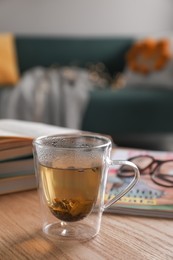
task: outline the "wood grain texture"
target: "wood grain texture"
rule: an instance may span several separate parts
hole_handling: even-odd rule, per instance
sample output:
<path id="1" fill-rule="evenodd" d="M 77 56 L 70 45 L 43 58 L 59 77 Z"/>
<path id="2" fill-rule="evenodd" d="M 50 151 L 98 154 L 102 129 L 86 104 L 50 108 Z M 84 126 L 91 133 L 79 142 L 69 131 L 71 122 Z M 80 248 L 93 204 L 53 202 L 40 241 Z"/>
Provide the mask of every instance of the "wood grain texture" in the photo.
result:
<path id="1" fill-rule="evenodd" d="M 61 259 L 71 260 L 76 259 L 86 260 L 90 259 L 103 260 L 107 259 L 138 260 L 166 260 L 173 259 L 173 220 L 139 217 L 125 216 L 105 213 L 103 214 L 101 230 L 98 236 L 87 242 L 64 243 L 52 241 L 46 238 L 41 231 L 40 210 L 38 196 L 36 191 L 27 191 L 29 192 L 24 192 L 1 196 L 0 197 L 0 260 L 6 260 L 41 259 Z"/>

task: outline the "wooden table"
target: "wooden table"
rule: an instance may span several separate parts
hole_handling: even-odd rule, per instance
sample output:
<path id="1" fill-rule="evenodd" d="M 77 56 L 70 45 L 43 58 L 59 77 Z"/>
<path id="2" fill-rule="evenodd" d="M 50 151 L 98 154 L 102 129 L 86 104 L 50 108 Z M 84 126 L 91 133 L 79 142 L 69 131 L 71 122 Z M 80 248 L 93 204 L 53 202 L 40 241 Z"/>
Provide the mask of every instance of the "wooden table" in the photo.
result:
<path id="1" fill-rule="evenodd" d="M 41 259 L 45 259 L 49 260 L 54 259 L 76 259 L 86 260 L 113 259 L 136 260 L 145 259 L 145 260 L 150 259 L 162 260 L 173 259 L 173 220 L 129 216 L 113 215 L 106 213 L 103 214 L 101 230 L 99 235 L 90 241 L 81 243 L 77 242 L 68 244 L 69 243 L 54 242 L 47 239 L 43 234 L 41 230 L 41 227 L 38 196 L 36 191 L 30 191 L 7 195 L 0 196 L 0 260 L 11 260 L 32 259 L 36 260 Z"/>

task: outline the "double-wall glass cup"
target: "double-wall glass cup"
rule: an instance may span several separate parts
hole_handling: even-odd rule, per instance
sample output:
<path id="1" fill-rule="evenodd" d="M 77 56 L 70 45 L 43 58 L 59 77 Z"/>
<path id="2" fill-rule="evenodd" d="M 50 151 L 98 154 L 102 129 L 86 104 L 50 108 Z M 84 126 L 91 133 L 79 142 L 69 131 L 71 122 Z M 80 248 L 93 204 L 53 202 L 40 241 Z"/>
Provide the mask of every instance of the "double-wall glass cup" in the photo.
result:
<path id="1" fill-rule="evenodd" d="M 92 238 L 97 235 L 100 229 L 102 214 L 106 208 L 110 207 L 114 203 L 131 190 L 136 183 L 139 177 L 139 171 L 136 165 L 131 162 L 123 160 L 111 160 L 110 156 L 112 147 L 110 139 L 101 135 L 81 134 L 46 136 L 35 139 L 33 143 L 33 150 L 38 187 L 40 199 L 42 218 L 42 226 L 43 232 L 52 238 L 62 240 L 87 240 Z M 134 177 L 129 185 L 114 198 L 106 202 L 104 199 L 108 172 L 109 168 L 118 165 L 123 165 L 130 166 L 134 172 Z"/>

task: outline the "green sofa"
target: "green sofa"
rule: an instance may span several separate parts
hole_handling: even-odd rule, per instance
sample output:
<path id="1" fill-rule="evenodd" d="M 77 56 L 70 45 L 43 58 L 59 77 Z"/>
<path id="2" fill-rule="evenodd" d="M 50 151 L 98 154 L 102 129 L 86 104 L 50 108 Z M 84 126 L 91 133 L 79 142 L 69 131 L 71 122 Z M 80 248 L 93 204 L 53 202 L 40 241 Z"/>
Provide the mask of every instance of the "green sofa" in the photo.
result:
<path id="1" fill-rule="evenodd" d="M 131 137 L 134 143 L 135 137 L 142 142 L 146 136 L 157 136 L 169 134 L 173 132 L 173 119 L 172 115 L 173 107 L 173 91 L 169 90 L 164 90 L 164 85 L 163 88 L 132 88 L 123 88 L 118 90 L 114 90 L 110 88 L 106 88 L 101 90 L 96 90 L 91 93 L 90 100 L 83 121 L 82 129 L 101 133 L 111 135 L 118 144 L 129 145 L 128 141 Z M 103 62 L 111 75 L 122 71 L 125 65 L 125 54 L 134 41 L 133 38 L 120 37 L 110 38 L 99 38 L 46 37 L 16 36 L 16 42 L 17 52 L 19 61 L 19 65 L 21 73 L 31 68 L 39 65 L 47 67 L 54 64 L 65 65 L 71 65 L 76 64 L 84 68 L 88 62 L 94 63 Z"/>

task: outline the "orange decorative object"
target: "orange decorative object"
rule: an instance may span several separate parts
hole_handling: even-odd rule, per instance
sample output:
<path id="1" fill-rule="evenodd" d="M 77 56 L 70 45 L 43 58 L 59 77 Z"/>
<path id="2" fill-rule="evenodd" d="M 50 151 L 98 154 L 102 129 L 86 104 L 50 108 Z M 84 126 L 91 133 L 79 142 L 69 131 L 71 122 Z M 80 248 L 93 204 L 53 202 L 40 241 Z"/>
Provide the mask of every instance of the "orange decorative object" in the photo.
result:
<path id="1" fill-rule="evenodd" d="M 155 40 L 155 39 L 148 38 L 140 42 L 135 43 L 132 47 L 127 54 L 127 64 L 132 71 L 141 73 L 142 74 L 146 74 L 163 69 L 171 58 L 170 44 L 168 39 Z"/>

